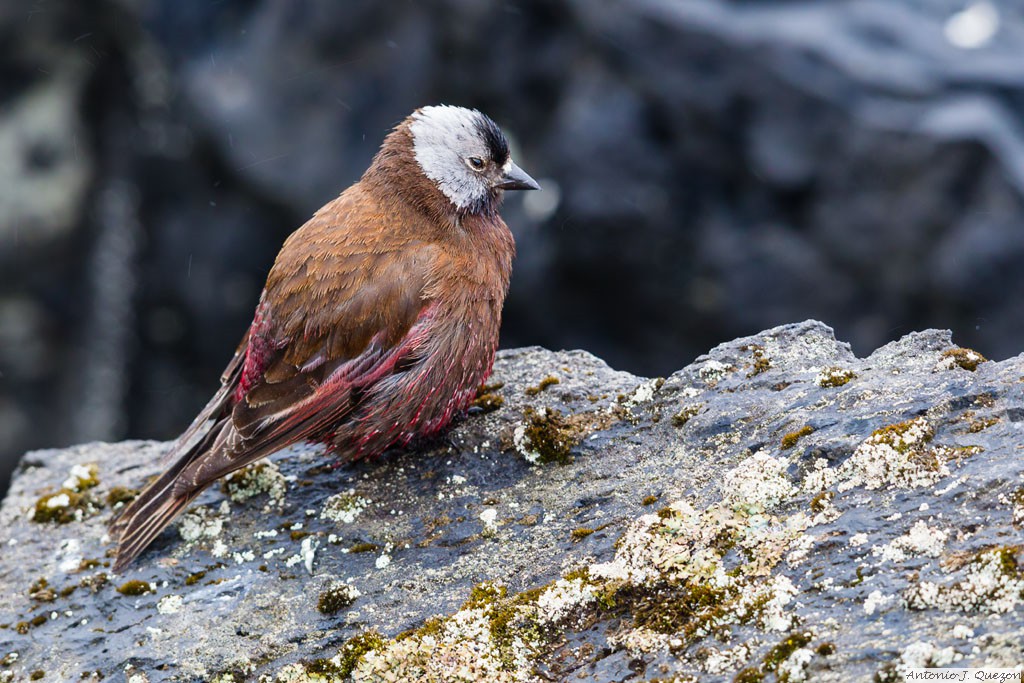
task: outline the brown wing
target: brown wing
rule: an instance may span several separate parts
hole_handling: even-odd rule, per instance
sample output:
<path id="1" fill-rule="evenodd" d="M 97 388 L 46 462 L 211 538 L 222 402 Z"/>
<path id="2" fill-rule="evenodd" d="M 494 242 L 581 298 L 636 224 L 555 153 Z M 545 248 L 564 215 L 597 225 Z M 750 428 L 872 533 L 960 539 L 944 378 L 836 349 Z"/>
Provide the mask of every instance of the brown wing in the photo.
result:
<path id="1" fill-rule="evenodd" d="M 182 472 L 175 486 L 176 494 L 203 486 L 240 466 L 301 440 L 315 437 L 330 429 L 357 405 L 364 389 L 406 362 L 417 352 L 419 335 L 415 323 L 428 321 L 431 308 L 419 295 L 422 290 L 422 274 L 417 272 L 404 254 L 367 255 L 370 261 L 388 261 L 372 269 L 377 276 L 358 287 L 331 292 L 323 299 L 331 302 L 340 323 L 333 327 L 315 327 L 282 337 L 276 335 L 273 324 L 251 333 L 249 349 L 260 348 L 259 353 L 250 353 L 241 370 L 238 395 L 223 423 L 220 447 Z M 275 319 L 272 310 L 267 318 Z"/>
<path id="2" fill-rule="evenodd" d="M 172 449 L 173 465 L 135 500 L 111 526 L 120 543 L 116 567 L 124 567 L 200 492 L 216 479 L 289 444 L 321 434 L 356 407 L 364 389 L 408 360 L 420 345 L 432 303 L 422 297 L 436 249 L 430 244 L 380 230 L 381 225 L 394 218 L 378 212 L 357 214 L 344 194 L 287 239 L 270 274 L 253 323 L 222 378 L 223 386 Z"/>
<path id="3" fill-rule="evenodd" d="M 248 462 L 328 429 L 356 406 L 363 387 L 388 372 L 411 351 L 410 332 L 417 321 L 424 318 L 430 302 L 423 297 L 430 265 L 437 256 L 433 245 L 395 233 L 382 233 L 379 225 L 390 217 L 377 213 L 367 215 L 344 231 L 337 230 L 338 215 L 345 205 L 322 211 L 287 240 L 270 274 L 252 327 L 228 414 L 224 413 L 216 448 L 184 470 L 175 485 L 176 494 L 201 487 Z"/>

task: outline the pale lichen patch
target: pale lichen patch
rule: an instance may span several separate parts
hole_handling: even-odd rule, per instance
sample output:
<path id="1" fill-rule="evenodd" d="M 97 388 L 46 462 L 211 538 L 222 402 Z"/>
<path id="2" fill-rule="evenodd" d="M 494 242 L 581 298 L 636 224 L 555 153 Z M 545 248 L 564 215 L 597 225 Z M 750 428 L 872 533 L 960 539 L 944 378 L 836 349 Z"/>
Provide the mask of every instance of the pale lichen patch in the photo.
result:
<path id="1" fill-rule="evenodd" d="M 968 639 L 973 638 L 975 633 L 973 629 L 964 624 L 956 624 L 951 631 L 952 637 L 959 639 Z"/>
<path id="2" fill-rule="evenodd" d="M 66 507 L 71 503 L 70 498 L 68 494 L 62 492 L 46 498 L 44 504 L 45 508 L 52 510 L 57 508 Z"/>
<path id="3" fill-rule="evenodd" d="M 92 463 L 73 465 L 66 480 L 62 483 L 62 488 L 79 493 L 88 489 L 98 486 L 99 482 L 99 472 L 97 464 Z"/>
<path id="4" fill-rule="evenodd" d="M 149 678 L 144 672 L 138 671 L 133 665 L 129 664 L 124 667 L 124 672 L 128 683 L 149 683 Z"/>
<path id="5" fill-rule="evenodd" d="M 183 605 L 184 600 L 181 595 L 171 594 L 161 598 L 157 604 L 157 611 L 161 614 L 173 614 L 178 613 Z"/>
<path id="6" fill-rule="evenodd" d="M 543 625 L 549 625 L 562 621 L 577 608 L 592 603 L 596 599 L 593 587 L 579 578 L 567 579 L 558 579 L 538 596 L 536 604 L 538 609 L 538 622 Z"/>
<path id="7" fill-rule="evenodd" d="M 752 642 L 742 642 L 732 648 L 720 649 L 710 646 L 703 650 L 704 657 L 701 667 L 707 674 L 718 675 L 738 670 L 742 665 L 750 659 L 756 646 L 756 641 Z"/>
<path id="8" fill-rule="evenodd" d="M 937 557 L 941 555 L 946 541 L 949 536 L 949 532 L 936 528 L 929 527 L 925 521 L 919 519 L 908 532 L 898 537 L 889 543 L 872 549 L 873 554 L 891 562 L 901 562 L 911 556 L 918 556 Z"/>
<path id="9" fill-rule="evenodd" d="M 504 590 L 495 589 L 493 593 L 481 589 L 485 597 L 471 601 L 454 615 L 419 632 L 387 642 L 382 648 L 368 650 L 354 664 L 350 677 L 356 682 L 416 680 L 424 683 L 494 681 L 502 683 L 517 683 L 532 680 L 530 641 L 519 634 L 506 629 L 508 620 L 515 617 L 504 612 L 509 607 L 503 602 Z"/>
<path id="10" fill-rule="evenodd" d="M 798 491 L 786 473 L 787 465 L 785 460 L 773 457 L 765 451 L 759 451 L 741 462 L 723 477 L 723 494 L 730 503 L 736 506 L 743 506 L 750 511 L 759 511 L 770 510 L 791 499 Z"/>
<path id="11" fill-rule="evenodd" d="M 656 393 L 664 384 L 664 378 L 654 378 L 641 383 L 626 400 L 623 404 L 628 408 L 632 408 L 651 401 L 654 397 Z"/>
<path id="12" fill-rule="evenodd" d="M 255 553 L 251 550 L 246 550 L 242 551 L 232 553 L 232 558 L 236 564 L 242 564 L 253 561 L 255 558 Z"/>
<path id="13" fill-rule="evenodd" d="M 480 513 L 479 517 L 483 526 L 482 534 L 485 536 L 492 536 L 496 534 L 498 530 L 497 517 L 498 511 L 494 508 L 486 508 Z"/>
<path id="14" fill-rule="evenodd" d="M 391 556 L 387 551 L 376 558 L 375 563 L 375 567 L 379 570 L 384 569 L 390 565 L 392 560 Z"/>
<path id="15" fill-rule="evenodd" d="M 1016 489 L 1009 494 L 1001 494 L 999 497 L 999 503 L 1010 506 L 1012 517 L 1012 522 L 1015 527 L 1020 527 L 1024 526 L 1024 487 Z"/>
<path id="16" fill-rule="evenodd" d="M 801 683 L 808 680 L 808 668 L 815 655 L 814 651 L 805 647 L 801 647 L 794 650 L 786 659 L 779 663 L 776 670 L 779 681 L 785 681 L 788 683 Z"/>
<path id="17" fill-rule="evenodd" d="M 269 503 L 279 508 L 284 505 L 287 488 L 287 482 L 277 465 L 266 459 L 257 463 L 250 465 L 228 475 L 222 483 L 222 490 L 233 502 L 241 502 L 265 493 L 269 495 Z"/>
<path id="18" fill-rule="evenodd" d="M 891 676 L 880 675 L 876 677 L 880 680 L 903 680 L 912 669 L 945 667 L 963 657 L 951 647 L 940 648 L 929 642 L 917 641 L 907 646 L 900 654 L 899 660 L 895 665 L 891 665 L 882 671 L 891 671 Z"/>
<path id="19" fill-rule="evenodd" d="M 904 594 L 905 604 L 912 609 L 938 609 L 944 611 L 977 611 L 989 613 L 1009 613 L 1024 603 L 1024 573 L 1016 559 L 1019 547 L 999 547 L 981 551 L 972 559 L 963 564 L 964 576 L 960 580 L 949 583 L 922 581 L 911 585 Z"/>
<path id="20" fill-rule="evenodd" d="M 716 386 L 720 380 L 724 378 L 727 374 L 736 370 L 735 366 L 729 365 L 713 359 L 709 359 L 702 364 L 698 371 L 699 377 L 710 387 Z"/>
<path id="21" fill-rule="evenodd" d="M 216 539 L 222 533 L 227 516 L 220 510 L 215 512 L 206 506 L 197 506 L 189 509 L 179 517 L 177 526 L 180 537 L 189 545 L 202 539 Z"/>
<path id="22" fill-rule="evenodd" d="M 29 520 L 39 523 L 50 522 L 64 524 L 81 521 L 99 511 L 103 506 L 103 502 L 89 491 L 99 485 L 98 468 L 95 463 L 84 464 L 76 464 L 72 466 L 66 479 L 58 491 L 41 496 L 36 502 L 30 513 Z"/>
<path id="23" fill-rule="evenodd" d="M 879 590 L 873 590 L 868 596 L 864 603 L 863 607 L 865 614 L 872 615 L 882 607 L 894 601 L 895 597 L 891 595 L 885 595 Z"/>
<path id="24" fill-rule="evenodd" d="M 531 464 L 536 464 L 540 458 L 540 452 L 534 448 L 531 442 L 527 440 L 526 430 L 527 428 L 525 424 L 518 424 L 513 431 L 513 444 L 516 450 Z"/>
<path id="25" fill-rule="evenodd" d="M 350 489 L 346 492 L 337 494 L 327 499 L 321 509 L 320 518 L 344 524 L 350 524 L 371 504 L 370 500 L 356 494 L 355 489 Z"/>
<path id="26" fill-rule="evenodd" d="M 838 488 L 840 492 L 862 485 L 869 490 L 885 488 L 913 488 L 933 485 L 951 473 L 947 463 L 959 454 L 970 454 L 976 451 L 969 449 L 956 449 L 933 445 L 934 431 L 926 418 L 920 417 L 882 428 L 872 433 L 838 469 L 836 477 L 839 481 Z"/>
<path id="27" fill-rule="evenodd" d="M 637 627 L 615 634 L 608 639 L 608 645 L 614 648 L 625 650 L 634 657 L 670 649 L 672 638 L 669 634 L 662 633 L 642 627 Z"/>
<path id="28" fill-rule="evenodd" d="M 319 540 L 311 536 L 302 539 L 300 546 L 300 551 L 298 555 L 301 559 L 302 564 L 311 576 L 313 573 L 313 564 L 316 552 L 319 546 Z"/>
<path id="29" fill-rule="evenodd" d="M 840 514 L 833 504 L 835 493 L 829 490 L 839 478 L 836 469 L 829 467 L 827 461 L 823 458 L 816 458 L 810 469 L 806 472 L 800 485 L 802 493 L 809 494 L 814 494 L 809 503 L 809 507 L 814 516 L 813 525 L 828 523 L 838 518 Z"/>

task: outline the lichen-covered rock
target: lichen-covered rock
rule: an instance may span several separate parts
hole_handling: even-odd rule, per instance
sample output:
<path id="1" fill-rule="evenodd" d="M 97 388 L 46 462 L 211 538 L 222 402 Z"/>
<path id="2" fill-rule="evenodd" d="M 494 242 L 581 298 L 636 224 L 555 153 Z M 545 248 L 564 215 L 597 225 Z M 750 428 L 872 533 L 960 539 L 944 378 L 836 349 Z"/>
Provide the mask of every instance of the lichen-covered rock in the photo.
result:
<path id="1" fill-rule="evenodd" d="M 1024 357 L 993 363 L 954 347 L 947 332 L 914 333 L 859 360 L 820 323 L 806 321 L 722 345 L 667 379 L 645 379 L 614 371 L 588 353 L 522 349 L 503 352 L 473 414 L 441 440 L 371 461 L 337 467 L 318 445 L 287 449 L 208 492 L 123 576 L 110 575 L 105 522 L 158 467 L 165 443 L 96 444 L 27 454 L 0 512 L 0 680 L 81 680 L 338 681 L 731 680 L 895 680 L 909 666 L 1017 666 L 1024 640 L 1024 464 L 1016 445 L 1017 426 L 1024 418 Z"/>

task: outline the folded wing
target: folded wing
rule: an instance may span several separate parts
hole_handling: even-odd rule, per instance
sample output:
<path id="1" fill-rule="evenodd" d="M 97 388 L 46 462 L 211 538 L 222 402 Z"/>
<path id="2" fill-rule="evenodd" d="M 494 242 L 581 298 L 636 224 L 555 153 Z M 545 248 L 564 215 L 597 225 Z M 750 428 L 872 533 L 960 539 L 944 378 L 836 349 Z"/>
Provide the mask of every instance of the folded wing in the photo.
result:
<path id="1" fill-rule="evenodd" d="M 328 226 L 317 231 L 317 217 L 287 241 L 270 275 L 253 322 L 222 377 L 221 388 L 169 452 L 170 467 L 135 499 L 112 524 L 111 533 L 119 542 L 114 571 L 122 570 L 203 490 L 216 479 L 291 444 L 324 436 L 356 409 L 375 383 L 415 365 L 429 331 L 433 305 L 424 292 L 432 247 L 409 242 L 361 244 L 357 235 L 348 234 L 343 257 Z"/>

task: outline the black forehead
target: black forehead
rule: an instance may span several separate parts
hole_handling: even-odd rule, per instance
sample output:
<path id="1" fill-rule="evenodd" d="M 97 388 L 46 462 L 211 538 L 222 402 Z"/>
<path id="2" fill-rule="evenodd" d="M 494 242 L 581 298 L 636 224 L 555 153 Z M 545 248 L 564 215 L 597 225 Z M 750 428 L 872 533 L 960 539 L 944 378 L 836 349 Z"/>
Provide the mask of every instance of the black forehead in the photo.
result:
<path id="1" fill-rule="evenodd" d="M 480 135 L 487 145 L 489 153 L 493 162 L 500 166 L 505 164 L 509 157 L 509 148 L 507 140 L 495 122 L 487 116 L 478 112 L 477 128 Z"/>

